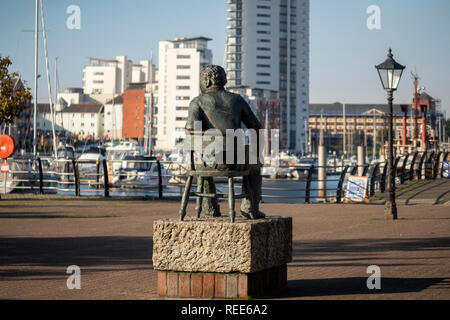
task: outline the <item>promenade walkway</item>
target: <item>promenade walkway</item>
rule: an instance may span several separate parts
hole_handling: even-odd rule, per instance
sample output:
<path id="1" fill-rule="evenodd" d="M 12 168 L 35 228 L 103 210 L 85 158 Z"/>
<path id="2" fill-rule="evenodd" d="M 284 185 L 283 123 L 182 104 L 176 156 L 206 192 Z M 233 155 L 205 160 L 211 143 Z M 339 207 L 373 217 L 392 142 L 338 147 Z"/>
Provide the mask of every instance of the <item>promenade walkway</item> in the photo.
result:
<path id="1" fill-rule="evenodd" d="M 288 264 L 288 287 L 267 298 L 282 299 L 450 299 L 450 211 L 448 205 L 448 194 L 441 188 L 449 190 L 447 181 L 437 179 L 433 188 L 440 190 L 442 197 L 433 192 L 432 202 L 418 203 L 416 199 L 428 199 L 427 192 L 431 186 L 425 182 L 403 192 L 398 209 L 399 221 L 387 221 L 383 219 L 383 206 L 378 204 L 364 205 L 340 204 L 262 204 L 262 210 L 269 215 L 293 216 L 293 261 Z M 157 219 L 177 216 L 179 201 L 130 201 L 114 199 L 35 199 L 22 200 L 5 197 L 0 202 L 0 299 L 156 299 L 156 273 L 152 267 L 152 223 Z M 366 288 L 367 268 L 371 265 L 378 265 L 381 270 L 381 290 L 370 290 Z M 68 265 L 78 265 L 81 269 L 81 290 L 69 290 L 66 286 Z M 188 215 L 193 215 L 194 204 L 189 204 Z M 227 204 L 223 203 L 222 212 L 227 212 Z"/>
<path id="2" fill-rule="evenodd" d="M 412 205 L 420 204 L 441 205 L 450 205 L 450 179 L 437 179 L 435 180 L 418 180 L 408 181 L 402 185 L 400 184 L 396 186 L 396 196 L 397 204 Z M 371 200 L 374 203 L 382 203 L 388 196 L 387 192 L 383 193 L 377 193 L 375 198 Z"/>

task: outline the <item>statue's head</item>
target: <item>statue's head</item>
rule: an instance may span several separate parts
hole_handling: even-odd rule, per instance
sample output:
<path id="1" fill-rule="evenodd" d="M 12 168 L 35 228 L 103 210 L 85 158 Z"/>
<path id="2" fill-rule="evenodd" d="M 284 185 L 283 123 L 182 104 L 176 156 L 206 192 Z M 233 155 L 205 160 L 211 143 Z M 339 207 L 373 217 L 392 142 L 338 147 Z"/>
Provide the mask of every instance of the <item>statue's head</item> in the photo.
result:
<path id="1" fill-rule="evenodd" d="M 203 94 L 209 89 L 214 87 L 218 88 L 222 88 L 226 85 L 227 81 L 225 70 L 221 67 L 216 65 L 208 65 L 201 70 L 200 77 L 200 88 Z"/>

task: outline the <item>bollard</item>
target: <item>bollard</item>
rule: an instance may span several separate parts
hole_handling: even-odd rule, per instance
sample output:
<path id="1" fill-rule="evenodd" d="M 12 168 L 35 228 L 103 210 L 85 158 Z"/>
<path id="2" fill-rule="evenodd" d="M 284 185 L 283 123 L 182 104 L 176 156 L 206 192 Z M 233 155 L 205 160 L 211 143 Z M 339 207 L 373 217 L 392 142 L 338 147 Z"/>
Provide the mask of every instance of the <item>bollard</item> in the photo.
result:
<path id="1" fill-rule="evenodd" d="M 326 201 L 326 195 L 327 189 L 326 191 L 327 186 L 326 179 L 327 154 L 325 146 L 321 145 L 320 145 L 318 149 L 318 198 L 323 199 L 325 203 Z"/>
<path id="2" fill-rule="evenodd" d="M 364 148 L 362 145 L 357 147 L 357 158 L 358 172 L 358 176 L 364 176 L 365 157 L 364 152 Z"/>

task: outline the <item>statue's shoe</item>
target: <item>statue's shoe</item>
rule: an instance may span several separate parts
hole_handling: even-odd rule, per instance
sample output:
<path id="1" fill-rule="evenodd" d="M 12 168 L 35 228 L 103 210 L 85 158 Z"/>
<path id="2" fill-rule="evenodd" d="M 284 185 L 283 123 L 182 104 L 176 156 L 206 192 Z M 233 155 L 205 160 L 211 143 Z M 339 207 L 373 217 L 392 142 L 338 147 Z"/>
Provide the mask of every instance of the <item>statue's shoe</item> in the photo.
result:
<path id="1" fill-rule="evenodd" d="M 263 212 L 259 211 L 258 212 L 255 216 L 255 219 L 264 219 L 266 216 Z M 240 212 L 243 217 L 250 220 L 252 219 L 249 213 L 247 213 L 242 211 Z"/>

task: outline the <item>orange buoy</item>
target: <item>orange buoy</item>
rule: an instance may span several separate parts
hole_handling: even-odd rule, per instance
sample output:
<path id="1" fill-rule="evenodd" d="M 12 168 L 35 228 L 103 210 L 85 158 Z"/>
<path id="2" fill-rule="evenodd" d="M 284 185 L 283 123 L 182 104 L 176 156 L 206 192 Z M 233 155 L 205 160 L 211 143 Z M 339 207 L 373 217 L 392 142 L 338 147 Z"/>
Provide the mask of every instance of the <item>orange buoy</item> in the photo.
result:
<path id="1" fill-rule="evenodd" d="M 5 159 L 9 158 L 10 157 L 14 154 L 15 150 L 15 143 L 13 139 L 13 138 L 8 135 L 0 135 L 0 158 Z"/>

